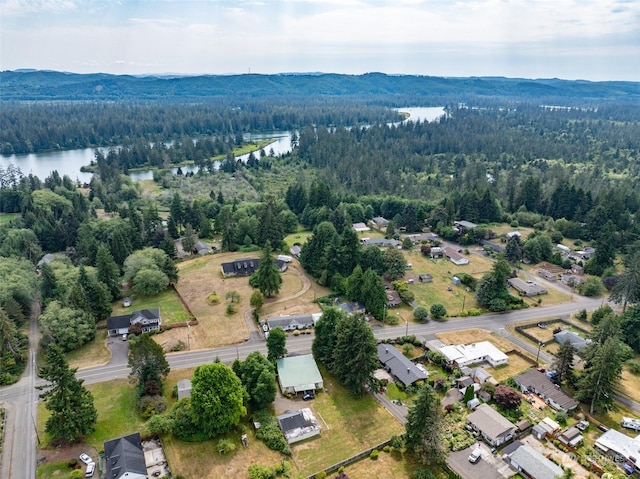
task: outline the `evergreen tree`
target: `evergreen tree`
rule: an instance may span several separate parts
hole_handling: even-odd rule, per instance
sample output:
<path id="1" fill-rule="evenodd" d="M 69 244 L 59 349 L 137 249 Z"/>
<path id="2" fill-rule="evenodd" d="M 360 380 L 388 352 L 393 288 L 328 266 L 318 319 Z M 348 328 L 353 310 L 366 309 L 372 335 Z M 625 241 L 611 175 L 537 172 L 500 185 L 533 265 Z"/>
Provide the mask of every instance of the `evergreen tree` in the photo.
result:
<path id="1" fill-rule="evenodd" d="M 40 289 L 42 303 L 45 305 L 50 301 L 56 299 L 56 295 L 57 281 L 53 270 L 51 266 L 47 263 L 43 263 L 40 269 L 41 276 Z"/>
<path id="2" fill-rule="evenodd" d="M 46 391 L 39 396 L 45 401 L 45 406 L 51 413 L 45 424 L 45 431 L 50 434 L 53 439 L 53 443 L 71 444 L 94 430 L 94 426 L 97 420 L 97 412 L 94 406 L 92 394 L 82 385 L 83 381 L 75 377 L 76 368 L 70 369 L 61 349 L 54 345 L 50 345 L 46 353 L 46 365 L 39 370 L 39 375 L 51 384 L 37 388 Z"/>
<path id="3" fill-rule="evenodd" d="M 441 404 L 432 387 L 425 383 L 420 389 L 414 403 L 408 411 L 406 427 L 405 442 L 406 447 L 424 464 L 438 465 L 443 463 L 445 459 L 445 454 L 443 435 L 443 422 Z"/>
<path id="4" fill-rule="evenodd" d="M 556 355 L 556 359 L 553 366 L 557 374 L 557 380 L 559 384 L 566 382 L 573 385 L 575 377 L 573 367 L 574 357 L 576 350 L 569 341 L 565 341 L 560 347 Z"/>
<path id="5" fill-rule="evenodd" d="M 617 303 L 623 303 L 623 313 L 626 311 L 628 304 L 634 304 L 640 302 L 640 252 L 636 252 L 625 260 L 626 269 L 620 276 L 611 293 L 611 299 Z"/>
<path id="6" fill-rule="evenodd" d="M 263 250 L 263 252 L 258 270 L 252 275 L 251 281 L 251 285 L 257 288 L 267 297 L 272 297 L 278 293 L 282 284 L 282 279 L 280 271 L 271 253 L 272 251 L 268 241 Z"/>
<path id="7" fill-rule="evenodd" d="M 175 223 L 178 233 L 180 233 L 180 229 L 185 223 L 185 217 L 184 206 L 180 196 L 177 192 L 175 192 L 170 205 L 170 218 L 172 218 Z"/>
<path id="8" fill-rule="evenodd" d="M 131 368 L 130 377 L 136 380 L 140 391 L 148 381 L 156 381 L 161 387 L 163 382 L 170 370 L 163 348 L 152 339 L 151 335 L 147 333 L 131 339 L 129 346 L 129 355 L 128 366 Z"/>
<path id="9" fill-rule="evenodd" d="M 277 207 L 275 199 L 273 196 L 269 196 L 261 208 L 258 215 L 258 235 L 257 239 L 260 246 L 264 246 L 268 242 L 278 249 L 284 237 L 284 229 L 278 215 Z"/>
<path id="10" fill-rule="evenodd" d="M 584 370 L 578 383 L 578 387 L 576 391 L 576 398 L 582 401 L 590 401 L 590 414 L 594 413 L 596 406 L 600 407 L 607 410 L 613 406 L 613 396 L 618 386 L 622 373 L 622 361 L 620 340 L 616 337 L 608 337 L 603 344 L 596 347 Z"/>
<path id="11" fill-rule="evenodd" d="M 353 270 L 351 274 L 347 279 L 347 296 L 350 300 L 355 301 L 360 301 L 363 295 L 363 271 L 360 265 L 357 265 Z"/>
<path id="12" fill-rule="evenodd" d="M 174 242 L 170 236 L 164 235 L 159 247 L 161 249 L 172 259 L 175 259 L 177 256 L 177 250 Z"/>
<path id="13" fill-rule="evenodd" d="M 375 379 L 372 374 L 378 367 L 377 348 L 376 341 L 370 326 L 359 317 L 354 315 L 350 315 L 336 323 L 335 334 L 336 339 L 333 357 L 333 371 L 350 393 L 357 398 L 364 395 L 368 389 L 373 390 L 375 386 Z"/>
<path id="14" fill-rule="evenodd" d="M 195 234 L 191 224 L 187 223 L 185 227 L 184 236 L 183 234 L 182 243 L 183 251 L 191 255 L 194 249 L 196 240 Z"/>
<path id="15" fill-rule="evenodd" d="M 363 275 L 361 297 L 357 300 L 363 303 L 367 311 L 377 318 L 381 318 L 384 316 L 384 312 L 387 300 L 384 284 L 381 278 L 372 270 L 368 269 Z"/>
<path id="16" fill-rule="evenodd" d="M 519 263 L 522 259 L 523 251 L 519 235 L 512 235 L 507 241 L 505 252 L 506 259 L 511 263 Z"/>
<path id="17" fill-rule="evenodd" d="M 100 244 L 96 256 L 96 261 L 97 277 L 98 281 L 106 286 L 110 294 L 111 300 L 112 301 L 120 297 L 119 273 L 119 269 L 107 247 L 103 244 Z"/>
<path id="18" fill-rule="evenodd" d="M 170 215 L 167 221 L 167 231 L 170 237 L 174 239 L 178 239 L 180 236 L 178 229 L 178 227 L 174 218 Z"/>
<path id="19" fill-rule="evenodd" d="M 336 341 L 336 325 L 345 318 L 346 314 L 344 311 L 336 307 L 329 307 L 324 309 L 322 315 L 315 325 L 315 335 L 312 346 L 312 351 L 316 359 L 332 370 L 333 353 Z"/>

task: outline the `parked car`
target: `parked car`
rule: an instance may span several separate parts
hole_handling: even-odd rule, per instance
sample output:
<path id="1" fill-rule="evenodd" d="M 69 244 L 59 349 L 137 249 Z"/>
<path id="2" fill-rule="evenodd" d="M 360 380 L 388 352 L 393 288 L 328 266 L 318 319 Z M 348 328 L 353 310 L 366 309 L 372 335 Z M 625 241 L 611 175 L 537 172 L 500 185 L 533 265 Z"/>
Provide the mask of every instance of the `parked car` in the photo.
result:
<path id="1" fill-rule="evenodd" d="M 79 455 L 79 459 L 85 464 L 93 463 L 94 462 L 92 458 L 87 454 L 86 453 L 82 453 Z"/>
<path id="2" fill-rule="evenodd" d="M 480 460 L 482 451 L 480 447 L 476 447 L 469 456 L 468 461 L 469 459 L 469 462 L 474 464 L 478 462 Z"/>
<path id="3" fill-rule="evenodd" d="M 87 464 L 87 466 L 85 474 L 85 478 L 89 478 L 93 477 L 95 470 L 95 463 L 93 462 L 91 462 Z"/>
<path id="4" fill-rule="evenodd" d="M 306 392 L 302 397 L 303 400 L 306 401 L 311 400 L 315 398 L 315 394 L 312 392 Z"/>
<path id="5" fill-rule="evenodd" d="M 127 334 L 123 334 L 122 337 L 122 341 L 127 341 Z"/>
<path id="6" fill-rule="evenodd" d="M 590 424 L 589 422 L 585 420 L 581 420 L 575 425 L 577 429 L 581 430 L 582 431 L 586 430 L 589 426 Z"/>

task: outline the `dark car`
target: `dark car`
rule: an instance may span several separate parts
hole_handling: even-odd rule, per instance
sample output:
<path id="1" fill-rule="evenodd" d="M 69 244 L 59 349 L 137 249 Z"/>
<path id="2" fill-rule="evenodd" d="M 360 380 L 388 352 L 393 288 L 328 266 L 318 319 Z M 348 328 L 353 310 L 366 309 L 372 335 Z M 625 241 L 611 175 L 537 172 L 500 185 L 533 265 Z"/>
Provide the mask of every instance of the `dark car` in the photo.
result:
<path id="1" fill-rule="evenodd" d="M 314 399 L 315 399 L 315 394 L 312 392 L 306 392 L 302 397 L 302 398 L 304 401 L 308 401 Z"/>

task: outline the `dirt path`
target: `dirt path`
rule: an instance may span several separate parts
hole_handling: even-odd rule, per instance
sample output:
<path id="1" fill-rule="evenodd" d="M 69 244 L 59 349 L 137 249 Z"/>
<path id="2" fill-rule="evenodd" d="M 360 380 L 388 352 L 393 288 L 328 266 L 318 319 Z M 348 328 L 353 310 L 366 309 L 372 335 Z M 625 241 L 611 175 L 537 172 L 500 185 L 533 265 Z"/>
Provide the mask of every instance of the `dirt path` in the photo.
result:
<path id="1" fill-rule="evenodd" d="M 289 265 L 288 271 L 299 277 L 302 282 L 302 288 L 298 291 L 294 293 L 277 299 L 269 303 L 270 306 L 287 302 L 297 298 L 305 294 L 311 287 L 311 281 L 304 271 L 302 271 L 301 265 L 292 262 Z M 254 339 L 256 332 L 260 338 L 261 336 L 260 332 L 256 323 L 253 319 L 253 308 L 249 307 L 244 313 L 245 320 L 253 339 Z"/>

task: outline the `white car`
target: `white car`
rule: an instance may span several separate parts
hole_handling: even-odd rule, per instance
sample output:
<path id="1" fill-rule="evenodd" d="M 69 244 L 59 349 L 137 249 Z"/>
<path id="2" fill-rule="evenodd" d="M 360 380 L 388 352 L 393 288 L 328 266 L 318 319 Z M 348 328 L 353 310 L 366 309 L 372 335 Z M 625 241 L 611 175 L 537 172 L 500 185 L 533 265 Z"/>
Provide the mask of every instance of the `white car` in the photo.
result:
<path id="1" fill-rule="evenodd" d="M 476 464 L 474 463 L 476 463 L 480 460 L 482 452 L 481 448 L 478 447 L 473 450 L 468 459 L 470 463 Z"/>
<path id="2" fill-rule="evenodd" d="M 79 455 L 79 459 L 85 464 L 93 463 L 94 462 L 92 458 L 87 454 L 85 453 L 83 453 Z"/>
<path id="3" fill-rule="evenodd" d="M 91 462 L 87 464 L 85 475 L 85 478 L 89 478 L 93 477 L 95 470 L 95 463 L 93 462 Z"/>

